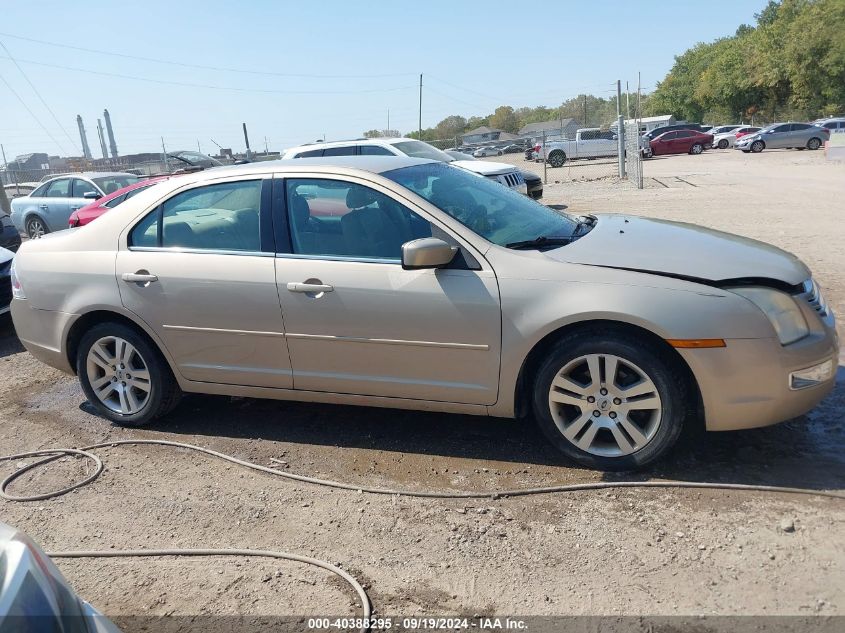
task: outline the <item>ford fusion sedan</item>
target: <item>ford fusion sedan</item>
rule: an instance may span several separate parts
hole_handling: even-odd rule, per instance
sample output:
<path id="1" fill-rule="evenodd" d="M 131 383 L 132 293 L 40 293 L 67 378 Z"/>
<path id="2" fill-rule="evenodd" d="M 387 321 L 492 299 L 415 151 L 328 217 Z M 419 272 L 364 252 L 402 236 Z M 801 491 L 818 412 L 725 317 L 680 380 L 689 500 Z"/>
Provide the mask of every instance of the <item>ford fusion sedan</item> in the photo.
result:
<path id="1" fill-rule="evenodd" d="M 777 123 L 762 129 L 756 133 L 746 135 L 736 141 L 734 148 L 747 153 L 759 153 L 766 149 L 788 148 L 818 150 L 830 136 L 830 130 L 819 126 L 807 123 Z"/>
<path id="2" fill-rule="evenodd" d="M 86 172 L 54 178 L 45 182 L 27 196 L 16 198 L 11 201 L 11 218 L 19 231 L 34 239 L 54 231 L 58 231 L 68 228 L 68 219 L 73 212 L 89 203 L 141 179 L 133 174 L 118 172 L 113 173 L 93 172 Z"/>
<path id="3" fill-rule="evenodd" d="M 86 397 L 104 417 L 127 426 L 144 425 L 171 412 L 183 391 L 534 419 L 554 446 L 581 465 L 615 470 L 642 467 L 666 454 L 684 430 L 701 425 L 715 431 L 770 425 L 808 412 L 832 389 L 839 350 L 834 318 L 808 268 L 793 255 L 766 244 L 693 225 L 621 215 L 575 217 L 553 210 L 497 183 L 444 163 L 409 157 L 358 157 L 254 163 L 188 175 L 152 186 L 85 227 L 22 244 L 12 266 L 12 318 L 21 341 L 36 358 L 78 377 Z"/>

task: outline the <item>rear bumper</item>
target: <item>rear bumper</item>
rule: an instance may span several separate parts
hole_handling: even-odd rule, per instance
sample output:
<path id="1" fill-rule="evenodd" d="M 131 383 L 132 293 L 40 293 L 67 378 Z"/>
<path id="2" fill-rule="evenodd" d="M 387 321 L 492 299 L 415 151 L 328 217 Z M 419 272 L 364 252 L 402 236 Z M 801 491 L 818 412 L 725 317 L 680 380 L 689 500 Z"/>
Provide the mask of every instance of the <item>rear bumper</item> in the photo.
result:
<path id="1" fill-rule="evenodd" d="M 701 392 L 707 430 L 716 431 L 744 429 L 771 425 L 805 414 L 816 406 L 834 388 L 836 371 L 839 361 L 839 340 L 832 326 L 823 333 L 814 333 L 798 342 L 783 347 L 777 339 L 730 339 L 725 348 L 678 350 L 693 371 Z M 813 367 L 828 360 L 833 362 L 832 376 L 823 382 L 800 389 L 790 388 L 790 373 Z"/>
<path id="2" fill-rule="evenodd" d="M 30 302 L 25 299 L 13 299 L 11 305 L 11 314 L 16 333 L 24 347 L 35 357 L 42 362 L 67 373 L 74 374 L 74 370 L 67 358 L 64 346 L 65 334 L 68 330 L 78 315 L 55 311 L 43 310 L 32 308 Z"/>

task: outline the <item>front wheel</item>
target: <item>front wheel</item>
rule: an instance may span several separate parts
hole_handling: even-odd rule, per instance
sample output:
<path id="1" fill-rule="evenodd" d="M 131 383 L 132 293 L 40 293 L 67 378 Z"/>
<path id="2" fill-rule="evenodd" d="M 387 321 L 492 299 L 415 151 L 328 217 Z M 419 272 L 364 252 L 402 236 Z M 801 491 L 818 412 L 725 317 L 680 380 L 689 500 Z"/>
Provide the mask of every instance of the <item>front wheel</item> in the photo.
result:
<path id="1" fill-rule="evenodd" d="M 563 166 L 566 161 L 566 154 L 562 151 L 558 150 L 551 153 L 549 157 L 549 162 L 552 167 L 558 168 Z"/>
<path id="2" fill-rule="evenodd" d="M 601 329 L 586 335 L 582 332 L 567 336 L 555 345 L 537 373 L 533 391 L 534 414 L 543 433 L 566 456 L 587 467 L 617 471 L 641 468 L 664 456 L 678 440 L 686 417 L 686 384 L 677 361 L 667 352 L 614 329 Z"/>
<path id="3" fill-rule="evenodd" d="M 704 149 L 703 145 L 696 143 L 691 147 L 690 152 L 691 154 L 698 155 L 702 153 Z"/>
<path id="4" fill-rule="evenodd" d="M 144 425 L 174 409 L 181 396 L 181 392 L 169 367 L 159 352 L 138 331 L 119 323 L 102 323 L 93 327 L 82 338 L 79 345 L 76 362 L 77 374 L 86 397 L 101 415 L 121 425 L 135 427 Z"/>
<path id="5" fill-rule="evenodd" d="M 718 148 L 720 149 L 724 149 L 728 148 L 729 144 L 729 142 L 725 139 L 721 139 L 718 143 Z"/>
<path id="6" fill-rule="evenodd" d="M 821 145 L 821 139 L 814 137 L 807 142 L 807 149 L 814 150 L 818 150 Z"/>
<path id="7" fill-rule="evenodd" d="M 25 228 L 27 235 L 30 239 L 37 239 L 50 232 L 45 223 L 40 217 L 34 216 L 27 220 Z"/>
<path id="8" fill-rule="evenodd" d="M 765 146 L 763 142 L 759 140 L 752 143 L 750 148 L 751 152 L 755 153 L 759 153 L 762 152 Z"/>

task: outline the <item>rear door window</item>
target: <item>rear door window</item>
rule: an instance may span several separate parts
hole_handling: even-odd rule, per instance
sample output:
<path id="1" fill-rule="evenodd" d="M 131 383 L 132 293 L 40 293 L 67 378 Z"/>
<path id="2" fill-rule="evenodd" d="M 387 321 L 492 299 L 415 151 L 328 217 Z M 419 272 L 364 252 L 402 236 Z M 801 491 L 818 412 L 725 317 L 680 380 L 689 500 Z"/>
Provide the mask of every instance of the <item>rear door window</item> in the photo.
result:
<path id="1" fill-rule="evenodd" d="M 356 146 L 345 146 L 343 147 L 335 147 L 325 148 L 323 154 L 324 157 L 335 156 L 352 156 L 356 154 Z"/>
<path id="2" fill-rule="evenodd" d="M 384 155 L 391 156 L 394 154 L 387 149 L 383 147 L 375 145 L 364 145 L 359 147 L 361 155 Z"/>
<path id="3" fill-rule="evenodd" d="M 70 186 L 71 182 L 70 179 L 60 179 L 50 183 L 44 195 L 47 197 L 66 198 L 70 196 Z"/>
<path id="4" fill-rule="evenodd" d="M 323 154 L 323 149 L 318 149 L 316 150 L 311 150 L 299 153 L 294 158 L 300 158 L 321 157 Z"/>

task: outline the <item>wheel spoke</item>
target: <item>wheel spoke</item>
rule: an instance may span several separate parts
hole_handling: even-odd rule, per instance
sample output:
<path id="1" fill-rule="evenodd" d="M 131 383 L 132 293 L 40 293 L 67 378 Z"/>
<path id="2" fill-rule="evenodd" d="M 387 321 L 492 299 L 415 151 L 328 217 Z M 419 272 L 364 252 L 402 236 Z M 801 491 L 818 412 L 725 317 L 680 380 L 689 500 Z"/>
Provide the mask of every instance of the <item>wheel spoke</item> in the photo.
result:
<path id="1" fill-rule="evenodd" d="M 111 383 L 112 380 L 110 376 L 106 375 L 96 380 L 91 382 L 91 386 L 95 391 L 95 392 L 99 390 L 108 383 Z"/>
<path id="2" fill-rule="evenodd" d="M 115 390 L 118 394 L 120 405 L 120 409 L 121 413 L 131 413 L 127 396 L 127 390 L 124 388 L 116 388 Z"/>
<path id="3" fill-rule="evenodd" d="M 605 372 L 605 384 L 614 388 L 616 385 L 616 377 L 618 370 L 618 358 L 614 356 L 604 356 Z"/>
<path id="4" fill-rule="evenodd" d="M 124 359 L 125 349 L 128 344 L 125 340 L 118 338 L 115 341 L 115 360 L 123 361 Z"/>
<path id="5" fill-rule="evenodd" d="M 95 390 L 95 393 L 101 401 L 105 402 L 106 399 L 114 389 L 114 383 L 110 381 L 104 386 L 100 388 Z"/>
<path id="6" fill-rule="evenodd" d="M 150 389 L 150 385 L 149 381 L 140 380 L 133 376 L 133 378 L 127 380 L 127 385 L 135 388 L 147 393 L 149 393 Z"/>
<path id="7" fill-rule="evenodd" d="M 137 398 L 130 387 L 125 387 L 122 391 L 126 398 L 128 407 L 128 412 L 133 413 L 140 409 L 140 406 Z"/>
<path id="8" fill-rule="evenodd" d="M 108 370 L 110 370 L 114 360 L 111 356 L 108 351 L 102 343 L 103 342 L 98 342 L 96 345 L 92 347 L 89 353 L 89 359 L 96 364 Z"/>
<path id="9" fill-rule="evenodd" d="M 149 371 L 146 369 L 132 369 L 131 372 L 133 379 L 137 379 L 142 381 L 149 384 L 150 378 Z"/>
<path id="10" fill-rule="evenodd" d="M 128 368 L 130 367 L 130 362 L 132 358 L 135 353 L 135 348 L 129 343 L 124 341 L 123 353 L 120 357 L 121 362 Z"/>
<path id="11" fill-rule="evenodd" d="M 602 384 L 600 366 L 600 356 L 592 354 L 587 357 L 587 363 L 591 380 L 591 386 L 593 390 L 601 384 Z"/>
<path id="12" fill-rule="evenodd" d="M 623 415 L 617 418 L 617 423 L 622 426 L 634 441 L 637 448 L 644 446 L 648 440 L 646 436 L 641 432 L 637 425 L 630 421 L 626 415 Z M 615 436 L 619 429 L 615 428 L 613 431 Z"/>
<path id="13" fill-rule="evenodd" d="M 591 424 L 584 433 L 581 438 L 575 441 L 577 446 L 583 450 L 588 452 L 591 447 L 599 428 L 598 424 Z"/>
<path id="14" fill-rule="evenodd" d="M 586 386 L 586 387 L 579 384 L 567 377 L 559 375 L 553 381 L 553 387 L 557 387 L 558 389 L 586 397 L 591 390 L 591 385 Z"/>
<path id="15" fill-rule="evenodd" d="M 582 408 L 587 404 L 586 398 L 575 396 L 555 390 L 550 391 L 550 399 L 555 402 L 562 404 L 566 404 Z"/>
<path id="16" fill-rule="evenodd" d="M 634 447 L 619 427 L 618 425 L 612 425 L 610 428 L 612 434 L 622 454 L 628 454 L 634 451 Z"/>
<path id="17" fill-rule="evenodd" d="M 627 410 L 648 410 L 659 409 L 661 405 L 659 398 L 655 395 L 637 400 L 626 402 L 624 406 Z"/>
<path id="18" fill-rule="evenodd" d="M 621 397 L 628 399 L 638 396 L 653 393 L 656 391 L 655 387 L 651 380 L 644 378 L 639 382 L 627 388 L 620 390 Z"/>
<path id="19" fill-rule="evenodd" d="M 573 421 L 570 425 L 566 427 L 563 433 L 570 441 L 574 441 L 576 437 L 586 424 L 590 421 L 591 417 L 589 412 L 583 412 L 580 416 Z"/>

